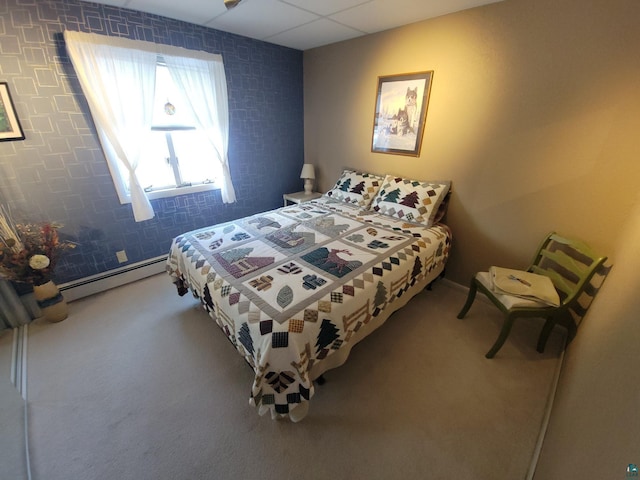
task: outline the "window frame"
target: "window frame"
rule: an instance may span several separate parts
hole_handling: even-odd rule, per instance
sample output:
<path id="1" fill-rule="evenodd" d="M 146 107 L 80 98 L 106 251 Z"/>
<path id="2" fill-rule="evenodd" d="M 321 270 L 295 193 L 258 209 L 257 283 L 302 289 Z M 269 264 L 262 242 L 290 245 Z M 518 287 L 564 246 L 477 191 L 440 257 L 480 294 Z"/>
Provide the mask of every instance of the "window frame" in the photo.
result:
<path id="1" fill-rule="evenodd" d="M 144 178 L 139 179 L 146 194 L 149 199 L 165 198 L 192 193 L 221 189 L 220 181 L 221 171 L 216 175 L 212 181 L 199 181 L 195 183 L 186 182 L 183 178 L 183 174 L 180 169 L 180 162 L 174 144 L 176 140 L 172 133 L 183 131 L 197 131 L 198 127 L 185 123 L 164 123 L 151 126 L 151 132 L 163 132 L 169 157 L 156 160 L 159 162 L 166 160 L 171 168 L 175 182 L 175 186 L 169 186 L 153 188 L 145 187 L 143 182 Z M 160 68 L 168 69 L 167 65 L 163 57 L 159 55 L 157 60 L 156 69 L 156 77 L 158 77 Z M 163 75 L 170 75 L 168 71 Z M 156 87 L 158 84 L 158 79 L 156 79 Z M 177 88 L 174 83 L 174 88 Z"/>

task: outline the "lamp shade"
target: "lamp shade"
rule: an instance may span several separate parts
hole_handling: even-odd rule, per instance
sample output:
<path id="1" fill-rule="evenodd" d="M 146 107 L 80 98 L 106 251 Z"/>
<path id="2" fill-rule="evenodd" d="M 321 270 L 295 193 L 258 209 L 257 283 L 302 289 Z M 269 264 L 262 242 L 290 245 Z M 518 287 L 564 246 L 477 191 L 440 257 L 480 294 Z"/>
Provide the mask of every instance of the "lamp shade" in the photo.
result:
<path id="1" fill-rule="evenodd" d="M 307 179 L 315 179 L 315 175 L 314 168 L 313 164 L 304 163 L 300 176 L 300 178 Z"/>

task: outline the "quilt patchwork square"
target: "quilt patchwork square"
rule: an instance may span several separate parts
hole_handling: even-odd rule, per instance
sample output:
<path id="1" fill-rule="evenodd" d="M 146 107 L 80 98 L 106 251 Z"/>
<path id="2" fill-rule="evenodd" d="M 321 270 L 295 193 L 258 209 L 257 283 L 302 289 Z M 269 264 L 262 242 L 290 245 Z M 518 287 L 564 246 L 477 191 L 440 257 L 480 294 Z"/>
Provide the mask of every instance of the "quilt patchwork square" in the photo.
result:
<path id="1" fill-rule="evenodd" d="M 328 284 L 328 280 L 319 276 L 316 272 L 300 262 L 286 262 L 286 263 L 263 272 L 258 276 L 250 279 L 242 283 L 246 288 L 258 295 L 262 302 L 265 302 L 277 312 L 282 312 L 291 306 L 299 304 L 314 294 L 318 286 Z M 307 284 L 310 276 L 314 277 L 315 288 L 308 288 Z"/>
<path id="2" fill-rule="evenodd" d="M 331 238 L 337 237 L 349 231 L 360 227 L 361 225 L 358 221 L 336 214 L 329 214 L 324 216 L 310 220 L 306 224 L 311 228 Z"/>
<path id="3" fill-rule="evenodd" d="M 363 251 L 341 242 L 335 241 L 327 244 L 300 257 L 305 261 L 319 269 L 337 278 L 341 278 L 361 268 L 366 263 L 375 258 L 375 255 Z"/>
<path id="4" fill-rule="evenodd" d="M 301 221 L 309 220 L 319 216 L 324 215 L 328 212 L 320 208 L 313 202 L 307 202 L 300 204 L 286 207 L 281 210 L 283 214 L 293 217 Z"/>
<path id="5" fill-rule="evenodd" d="M 257 270 L 261 269 L 285 258 L 285 255 L 270 247 L 261 241 L 257 241 L 246 243 L 236 248 L 232 248 L 219 253 L 214 254 L 213 257 L 229 274 L 238 279 L 243 277 Z"/>
<path id="6" fill-rule="evenodd" d="M 407 241 L 407 237 L 403 235 L 378 228 L 372 226 L 355 231 L 343 238 L 345 241 L 374 252 L 385 252 Z"/>
<path id="7" fill-rule="evenodd" d="M 290 226 L 280 229 L 266 235 L 265 239 L 282 251 L 288 255 L 293 255 L 329 239 L 330 238 L 314 230 L 303 224 L 295 224 Z"/>
<path id="8" fill-rule="evenodd" d="M 269 213 L 260 214 L 241 220 L 242 224 L 248 229 L 255 231 L 258 234 L 263 234 L 273 232 L 297 222 L 295 220 L 274 212 L 267 212 Z"/>
<path id="9" fill-rule="evenodd" d="M 252 234 L 235 224 L 228 224 L 195 232 L 193 236 L 197 241 L 199 245 L 207 251 L 214 252 L 248 240 L 254 238 Z"/>

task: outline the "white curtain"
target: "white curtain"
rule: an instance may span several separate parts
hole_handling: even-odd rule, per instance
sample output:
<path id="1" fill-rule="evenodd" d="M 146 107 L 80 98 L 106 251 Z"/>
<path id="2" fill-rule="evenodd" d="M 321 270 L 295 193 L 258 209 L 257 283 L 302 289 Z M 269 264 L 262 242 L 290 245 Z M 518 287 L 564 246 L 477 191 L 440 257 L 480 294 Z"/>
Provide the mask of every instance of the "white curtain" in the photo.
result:
<path id="1" fill-rule="evenodd" d="M 121 203 L 131 202 L 136 222 L 154 218 L 153 209 L 135 174 L 141 149 L 145 144 L 145 139 L 149 134 L 152 120 L 156 67 L 159 56 L 163 57 L 174 80 L 189 95 L 184 95 L 185 105 L 190 105 L 198 123 L 217 152 L 217 158 L 211 160 L 221 163 L 223 174 L 222 199 L 225 204 L 235 202 L 236 198 L 231 178 L 227 153 L 228 147 L 229 121 L 227 87 L 222 57 L 215 54 L 117 37 L 66 31 L 64 35 L 70 57 L 88 102 Z M 121 176 L 122 166 L 128 174 L 129 189 Z"/>
<path id="2" fill-rule="evenodd" d="M 190 106 L 198 125 L 206 134 L 207 138 L 214 148 L 217 154 L 217 160 L 222 167 L 223 177 L 221 195 L 224 203 L 232 203 L 236 201 L 236 196 L 230 173 L 227 153 L 228 147 L 229 121 L 227 87 L 223 63 L 221 57 L 209 60 L 169 55 L 162 55 L 173 80 L 179 86 L 185 104 Z"/>
<path id="3" fill-rule="evenodd" d="M 140 153 L 150 132 L 152 121 L 157 55 L 153 52 L 123 47 L 119 42 L 119 38 L 65 31 L 65 39 L 68 52 L 87 100 L 102 144 L 106 155 L 111 162 L 121 161 L 129 175 L 129 190 L 134 217 L 137 222 L 154 218 L 154 211 L 143 189 L 139 183 L 135 172 L 137 167 Z"/>

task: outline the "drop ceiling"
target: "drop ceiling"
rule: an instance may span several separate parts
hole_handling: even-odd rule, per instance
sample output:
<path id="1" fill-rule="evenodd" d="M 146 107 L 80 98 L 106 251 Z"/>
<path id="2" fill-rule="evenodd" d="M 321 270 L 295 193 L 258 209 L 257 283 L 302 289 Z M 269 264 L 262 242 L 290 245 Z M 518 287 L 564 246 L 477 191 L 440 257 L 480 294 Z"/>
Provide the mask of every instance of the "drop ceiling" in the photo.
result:
<path id="1" fill-rule="evenodd" d="M 192 23 L 300 50 L 305 50 L 393 28 L 423 20 L 491 3 L 495 3 L 502 0 L 242 0 L 235 8 L 227 10 L 222 0 L 92 0 L 97 3 L 146 12 Z"/>

